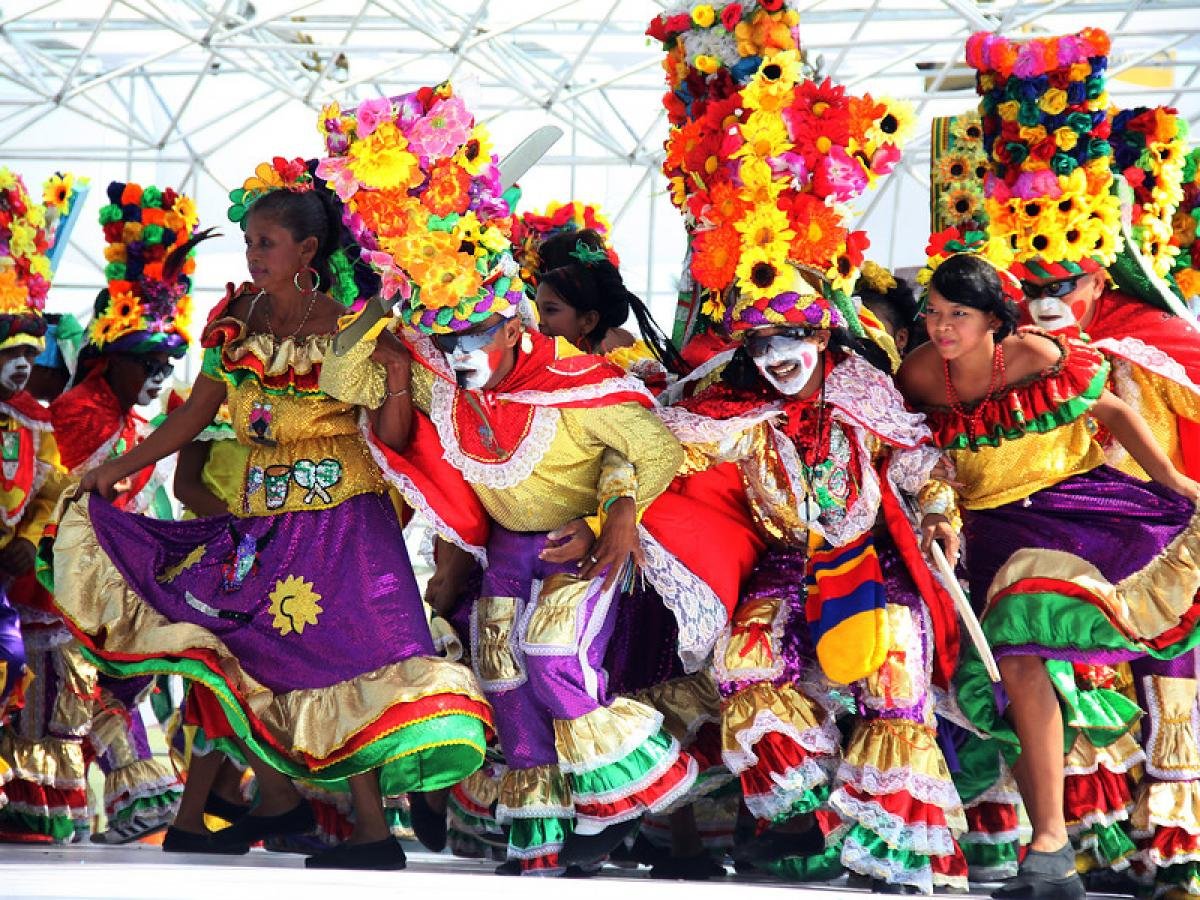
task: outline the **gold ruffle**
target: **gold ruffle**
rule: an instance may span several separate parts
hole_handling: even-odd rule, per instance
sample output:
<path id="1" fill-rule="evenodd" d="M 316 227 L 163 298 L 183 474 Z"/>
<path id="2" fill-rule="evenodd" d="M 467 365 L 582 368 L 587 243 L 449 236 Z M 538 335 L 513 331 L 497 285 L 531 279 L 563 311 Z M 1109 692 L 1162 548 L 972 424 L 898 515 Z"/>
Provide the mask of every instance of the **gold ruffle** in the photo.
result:
<path id="1" fill-rule="evenodd" d="M 497 806 L 504 809 L 509 817 L 521 818 L 520 810 L 525 809 L 536 811 L 557 810 L 566 811 L 572 809 L 572 795 L 565 777 L 557 765 L 549 764 L 526 769 L 507 769 L 500 778 L 497 800 Z"/>
<path id="2" fill-rule="evenodd" d="M 489 768 L 478 769 L 457 786 L 462 791 L 481 807 L 489 807 L 499 799 L 500 786 L 503 776 L 497 777 Z M 556 772 L 558 767 L 552 767 Z"/>
<path id="3" fill-rule="evenodd" d="M 1067 772 L 1081 774 L 1094 772 L 1101 767 L 1115 773 L 1121 773 L 1129 771 L 1138 765 L 1143 757 L 1142 750 L 1131 732 L 1124 733 L 1115 741 L 1104 747 L 1098 747 L 1089 739 L 1084 731 L 1080 729 L 1070 750 L 1066 755 L 1064 764 Z"/>
<path id="4" fill-rule="evenodd" d="M 661 717 L 649 707 L 632 699 L 618 697 L 607 707 L 602 706 L 576 719 L 557 719 L 553 721 L 556 746 L 562 768 L 569 772 L 586 772 L 617 761 L 629 754 L 658 730 L 661 724 Z"/>
<path id="5" fill-rule="evenodd" d="M 183 787 L 174 771 L 155 759 L 140 759 L 123 764 L 106 774 L 104 780 L 104 793 L 106 804 L 113 799 L 126 795 L 136 798 L 158 795 L 167 791 L 182 792 Z"/>
<path id="6" fill-rule="evenodd" d="M 1178 782 L 1162 781 L 1153 782 L 1143 781 L 1139 788 L 1137 797 L 1130 821 L 1135 834 L 1150 834 L 1157 827 L 1181 827 L 1190 835 L 1200 835 L 1200 782 L 1190 780 Z"/>
<path id="7" fill-rule="evenodd" d="M 224 352 L 233 362 L 239 362 L 248 354 L 254 356 L 263 364 L 265 377 L 279 377 L 290 369 L 300 376 L 306 375 L 317 365 L 323 362 L 332 344 L 332 336 L 323 334 L 306 336 L 298 340 L 291 336 L 280 339 L 266 333 L 253 333 L 235 339 L 225 346 Z"/>
<path id="8" fill-rule="evenodd" d="M 881 773 L 904 771 L 922 777 L 950 784 L 952 777 L 936 739 L 935 729 L 907 719 L 875 719 L 858 723 L 844 755 L 846 765 L 857 767 L 868 767 Z"/>
<path id="9" fill-rule="evenodd" d="M 774 720 L 789 731 L 800 734 L 822 728 L 822 715 L 816 704 L 789 684 L 776 687 L 766 683 L 755 683 L 726 699 L 722 713 L 722 747 L 724 753 L 740 755 L 755 741 L 742 740 L 743 734 L 757 727 L 756 722 L 760 719 Z"/>
<path id="10" fill-rule="evenodd" d="M 522 644 L 547 649 L 573 652 L 577 649 L 579 636 L 578 619 L 579 609 L 592 587 L 592 582 L 567 573 L 557 573 L 548 577 L 543 583 L 536 602 L 536 606 L 522 637 Z"/>
<path id="11" fill-rule="evenodd" d="M 1200 772 L 1200 750 L 1197 746 L 1197 735 L 1193 727 L 1193 711 L 1196 703 L 1198 681 L 1193 678 L 1150 675 L 1146 687 L 1146 698 L 1150 708 L 1153 744 L 1148 748 L 1148 759 L 1150 771 L 1158 773 L 1170 773 L 1176 777 L 1187 774 L 1193 777 Z"/>
<path id="12" fill-rule="evenodd" d="M 711 672 L 705 670 L 695 674 L 678 678 L 650 687 L 634 695 L 635 699 L 655 709 L 663 715 L 663 728 L 685 746 L 704 723 L 720 721 L 721 699 Z"/>
<path id="13" fill-rule="evenodd" d="M 485 596 L 477 598 L 473 608 L 475 645 L 472 649 L 472 655 L 480 677 L 486 685 L 500 689 L 514 686 L 523 682 L 525 678 L 525 671 L 514 650 L 514 631 L 521 602 L 516 597 Z"/>
<path id="14" fill-rule="evenodd" d="M 92 637 L 101 652 L 152 658 L 178 657 L 201 649 L 215 654 L 226 679 L 245 697 L 247 707 L 281 745 L 298 758 L 303 753 L 319 760 L 330 757 L 390 708 L 436 694 L 457 694 L 483 704 L 485 700 L 471 672 L 463 666 L 435 657 L 413 657 L 328 687 L 299 690 L 277 695 L 251 677 L 223 642 L 207 629 L 191 623 L 169 621 L 137 596 L 98 544 L 85 502 L 68 502 L 62 507 L 55 552 L 72 561 L 72 565 L 55 567 L 55 598 L 60 610 L 82 632 Z"/>
<path id="15" fill-rule="evenodd" d="M 1023 579 L 1043 577 L 1050 572 L 1056 578 L 1074 583 L 1098 598 L 1106 614 L 1118 624 L 1124 632 L 1142 640 L 1152 639 L 1177 626 L 1193 603 L 1200 586 L 1200 509 L 1192 517 L 1187 527 L 1143 568 L 1114 585 L 1105 578 L 1095 566 L 1078 556 L 1067 552 L 1042 549 L 1023 549 L 1016 552 L 994 577 L 988 593 L 989 602 L 1001 590 Z"/>
<path id="16" fill-rule="evenodd" d="M 11 729 L 0 729 L 0 757 L 10 765 L 16 777 L 24 781 L 61 789 L 82 789 L 85 785 L 85 765 L 82 742 L 77 740 L 64 740 L 49 738 L 37 741 L 29 740 L 14 735 Z"/>

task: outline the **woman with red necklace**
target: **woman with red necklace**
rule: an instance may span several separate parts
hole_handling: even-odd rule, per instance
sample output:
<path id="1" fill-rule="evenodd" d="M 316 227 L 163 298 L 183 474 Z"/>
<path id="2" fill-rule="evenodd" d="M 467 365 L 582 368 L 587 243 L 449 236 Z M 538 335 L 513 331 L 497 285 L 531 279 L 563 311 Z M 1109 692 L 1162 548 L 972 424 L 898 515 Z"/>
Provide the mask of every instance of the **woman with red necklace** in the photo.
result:
<path id="1" fill-rule="evenodd" d="M 961 505 L 972 598 L 983 609 L 982 626 L 998 659 L 1003 688 L 997 699 L 977 657 L 966 656 L 957 675 L 959 704 L 978 729 L 998 740 L 1016 776 L 1033 828 L 1033 839 L 1016 879 L 995 894 L 1001 897 L 1084 897 L 1063 815 L 1064 702 L 1070 712 L 1068 737 L 1081 728 L 1102 748 L 1121 737 L 1139 713 L 1128 700 L 1104 688 L 1090 688 L 1084 704 L 1073 666 L 1131 661 L 1136 676 L 1141 670 L 1191 678 L 1200 575 L 1194 561 L 1200 548 L 1200 525 L 1194 509 L 1200 487 L 1173 467 L 1141 418 L 1105 388 L 1109 367 L 1103 356 L 1087 346 L 1033 329 L 1015 330 L 1016 314 L 993 264 L 969 252 L 948 257 L 933 273 L 925 312 L 930 341 L 906 358 L 898 384 L 911 405 L 926 412 L 936 442 L 954 462 L 955 474 L 943 483 L 944 493 L 958 495 L 921 520 L 925 541 L 943 540 L 953 556 L 959 544 L 950 520 Z M 1093 418 L 1121 442 L 1155 480 L 1145 484 L 1105 466 Z"/>

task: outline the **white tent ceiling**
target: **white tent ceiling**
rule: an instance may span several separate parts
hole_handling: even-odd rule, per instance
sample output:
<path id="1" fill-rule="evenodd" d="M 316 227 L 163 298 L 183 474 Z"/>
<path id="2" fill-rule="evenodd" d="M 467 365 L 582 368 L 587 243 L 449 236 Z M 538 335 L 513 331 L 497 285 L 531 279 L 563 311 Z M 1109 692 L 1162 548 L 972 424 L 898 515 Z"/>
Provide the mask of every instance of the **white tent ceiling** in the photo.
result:
<path id="1" fill-rule="evenodd" d="M 370 95 L 395 94 L 451 77 L 489 124 L 501 154 L 535 126 L 549 121 L 563 126 L 567 135 L 524 183 L 526 209 L 573 197 L 600 204 L 615 223 L 615 241 L 632 287 L 650 299 L 660 319 L 669 320 L 684 236 L 679 218 L 667 201 L 658 169 L 664 137 L 662 51 L 642 34 L 651 16 L 672 4 L 642 0 L 167 0 L 0 0 L 0 161 L 23 173 L 31 186 L 57 168 L 91 177 L 94 189 L 51 298 L 54 308 L 82 308 L 101 284 L 101 236 L 94 224 L 104 185 L 113 179 L 181 186 L 198 200 L 203 222 L 223 222 L 227 194 L 265 157 L 320 154 L 315 112 L 334 99 L 346 107 Z M 1060 34 L 1093 24 L 1113 34 L 1110 94 L 1119 106 L 1174 104 L 1200 132 L 1200 3 L 1155 0 L 798 0 L 803 46 L 824 72 L 854 90 L 907 98 L 916 106 L 922 126 L 907 148 L 904 165 L 861 208 L 876 260 L 898 266 L 918 263 L 928 230 L 928 123 L 932 116 L 961 112 L 975 103 L 970 75 L 961 62 L 962 44 L 974 29 Z M 226 237 L 205 249 L 198 272 L 200 306 L 212 301 L 223 282 L 243 277 L 237 228 L 225 227 Z"/>

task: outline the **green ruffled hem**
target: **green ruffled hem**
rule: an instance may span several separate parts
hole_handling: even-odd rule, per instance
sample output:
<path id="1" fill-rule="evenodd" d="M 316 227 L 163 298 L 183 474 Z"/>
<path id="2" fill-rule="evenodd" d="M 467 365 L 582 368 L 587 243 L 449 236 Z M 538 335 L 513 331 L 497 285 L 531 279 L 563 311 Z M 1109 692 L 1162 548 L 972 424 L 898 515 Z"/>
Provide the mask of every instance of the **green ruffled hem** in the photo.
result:
<path id="1" fill-rule="evenodd" d="M 885 863 L 888 870 L 895 873 L 918 873 L 931 871 L 931 856 L 911 850 L 894 847 L 882 836 L 860 824 L 856 823 L 845 832 L 841 839 L 843 845 L 852 842 L 867 851 L 872 859 Z"/>
<path id="2" fill-rule="evenodd" d="M 556 853 L 573 830 L 571 819 L 555 817 L 515 818 L 509 824 L 509 846 L 519 858 Z M 547 848 L 545 853 L 536 853 L 541 848 Z"/>
<path id="3" fill-rule="evenodd" d="M 69 843 L 76 833 L 76 824 L 74 819 L 66 816 L 44 816 L 6 808 L 0 812 L 0 831 L 8 831 L 47 836 L 57 843 Z"/>
<path id="4" fill-rule="evenodd" d="M 482 767 L 486 750 L 485 728 L 480 720 L 467 714 L 451 713 L 409 724 L 379 738 L 319 772 L 314 772 L 259 739 L 244 710 L 227 682 L 201 663 L 190 659 L 157 659 L 132 662 L 116 662 L 103 659 L 85 648 L 82 653 L 104 673 L 125 678 L 142 675 L 177 674 L 188 680 L 201 683 L 213 693 L 235 733 L 253 752 L 278 771 L 288 776 L 323 784 L 337 782 L 356 774 L 379 768 L 382 793 L 386 796 L 450 787 Z M 217 748 L 240 760 L 242 756 L 235 743 L 226 737 L 212 740 Z"/>
<path id="5" fill-rule="evenodd" d="M 1194 862 L 1188 862 L 1158 869 L 1155 875 L 1155 884 L 1158 889 L 1157 895 L 1169 897 L 1185 896 L 1190 897 L 1200 897 L 1200 863 Z M 1180 893 L 1171 893 L 1172 889 Z"/>
<path id="6" fill-rule="evenodd" d="M 1076 683 L 1072 663 L 1060 660 L 1046 660 L 1048 675 L 1058 694 L 1063 712 L 1064 732 L 1064 755 L 1073 745 L 1080 730 L 1098 747 L 1108 746 L 1130 730 L 1136 723 L 1141 713 L 1138 705 L 1119 692 L 1104 688 L 1080 689 Z M 975 727 L 992 738 L 1010 766 L 1014 765 L 1019 754 L 1019 740 L 1009 722 L 1001 715 L 997 706 L 993 686 L 973 646 L 965 649 L 955 679 L 959 707 Z"/>
<path id="7" fill-rule="evenodd" d="M 960 765 L 958 771 L 952 773 L 952 781 L 963 805 L 967 806 L 998 783 L 1002 775 L 1000 761 L 1001 748 L 996 742 L 968 732 L 962 744 L 955 749 Z"/>
<path id="8" fill-rule="evenodd" d="M 1075 421 L 1087 412 L 1101 396 L 1106 387 L 1110 366 L 1106 361 L 1097 371 L 1082 393 L 1065 401 L 1055 408 L 1031 419 L 1022 421 L 1014 428 L 994 427 L 990 433 L 976 438 L 975 446 L 997 446 L 1006 440 L 1015 440 L 1029 433 L 1046 433 Z M 970 448 L 971 443 L 966 433 L 960 433 L 943 450 L 958 450 Z"/>
<path id="9" fill-rule="evenodd" d="M 385 809 L 385 819 L 392 834 L 412 835 L 411 816 L 407 808 L 393 807 L 389 807 Z"/>
<path id="10" fill-rule="evenodd" d="M 841 862 L 841 841 L 827 847 L 822 853 L 803 857 L 791 857 L 762 864 L 766 870 L 779 877 L 792 881 L 803 882 L 828 881 L 839 877 L 845 870 Z"/>
<path id="11" fill-rule="evenodd" d="M 182 795 L 182 791 L 173 789 L 167 789 L 150 797 L 139 797 L 130 802 L 121 804 L 110 812 L 105 812 L 110 826 L 132 820 L 137 814 L 149 811 L 160 813 L 169 811 L 177 805 Z"/>
<path id="12" fill-rule="evenodd" d="M 453 815 L 459 830 L 472 834 L 495 833 L 499 831 L 500 827 L 494 818 L 485 818 L 470 814 L 455 805 Z"/>
<path id="13" fill-rule="evenodd" d="M 660 729 L 619 760 L 588 771 L 567 773 L 568 782 L 576 793 L 588 795 L 621 793 L 622 798 L 650 786 L 642 783 L 650 773 L 677 751 L 670 735 Z"/>
<path id="14" fill-rule="evenodd" d="M 825 782 L 812 788 L 804 790 L 801 794 L 793 799 L 789 806 L 770 819 L 770 824 L 777 825 L 788 821 L 798 816 L 813 812 L 827 802 L 832 791 L 832 786 L 830 782 Z"/>
<path id="15" fill-rule="evenodd" d="M 1015 872 L 1019 862 L 1018 844 L 1016 840 L 1000 843 L 972 843 L 960 842 L 960 847 L 970 870 L 985 870 L 1010 869 Z"/>
<path id="16" fill-rule="evenodd" d="M 1106 867 L 1129 861 L 1136 852 L 1136 847 L 1126 831 L 1122 823 L 1117 822 L 1106 825 L 1097 824 L 1089 827 L 1079 835 L 1079 845 L 1087 848 L 1084 852 L 1091 854 L 1101 866 Z"/>

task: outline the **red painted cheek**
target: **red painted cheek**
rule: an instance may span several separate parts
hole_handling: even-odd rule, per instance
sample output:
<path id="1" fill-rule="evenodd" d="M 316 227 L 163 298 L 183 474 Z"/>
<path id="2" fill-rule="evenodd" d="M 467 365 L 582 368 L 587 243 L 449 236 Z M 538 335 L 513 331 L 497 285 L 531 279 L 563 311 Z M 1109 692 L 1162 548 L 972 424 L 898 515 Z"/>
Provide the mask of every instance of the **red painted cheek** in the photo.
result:
<path id="1" fill-rule="evenodd" d="M 1071 300 L 1069 306 L 1070 310 L 1076 322 L 1082 322 L 1089 310 L 1091 304 L 1086 300 L 1081 299 Z"/>
<path id="2" fill-rule="evenodd" d="M 500 368 L 502 364 L 508 349 L 503 347 L 494 347 L 489 351 L 487 355 L 489 370 L 494 373 Z"/>

